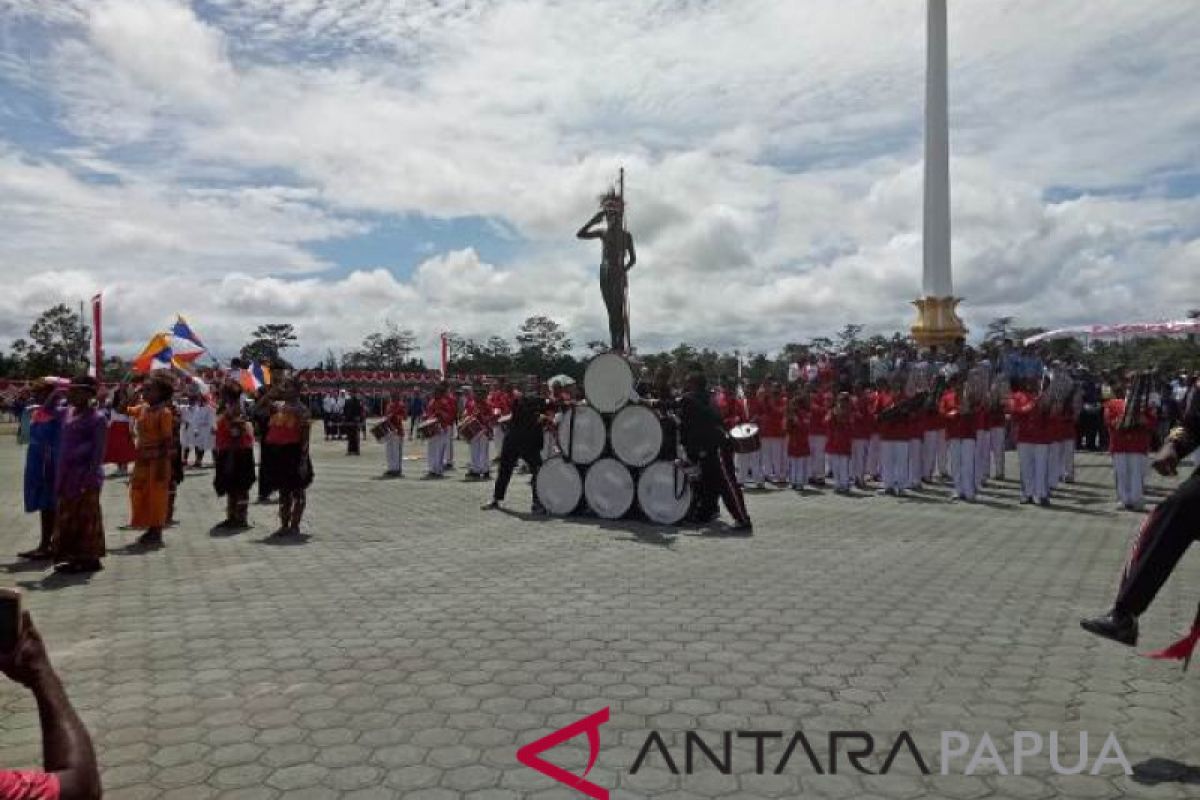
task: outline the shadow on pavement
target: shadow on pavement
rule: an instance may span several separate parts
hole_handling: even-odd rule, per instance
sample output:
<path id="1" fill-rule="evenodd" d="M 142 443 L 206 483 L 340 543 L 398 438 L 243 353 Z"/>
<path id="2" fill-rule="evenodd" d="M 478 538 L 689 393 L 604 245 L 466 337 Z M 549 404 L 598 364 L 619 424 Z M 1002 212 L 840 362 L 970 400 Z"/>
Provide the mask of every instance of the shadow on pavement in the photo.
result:
<path id="1" fill-rule="evenodd" d="M 1156 785 L 1162 783 L 1176 783 L 1196 785 L 1200 785 L 1200 767 L 1185 764 L 1171 759 L 1159 758 L 1152 758 L 1133 766 L 1132 778 L 1135 782 L 1146 785 Z"/>

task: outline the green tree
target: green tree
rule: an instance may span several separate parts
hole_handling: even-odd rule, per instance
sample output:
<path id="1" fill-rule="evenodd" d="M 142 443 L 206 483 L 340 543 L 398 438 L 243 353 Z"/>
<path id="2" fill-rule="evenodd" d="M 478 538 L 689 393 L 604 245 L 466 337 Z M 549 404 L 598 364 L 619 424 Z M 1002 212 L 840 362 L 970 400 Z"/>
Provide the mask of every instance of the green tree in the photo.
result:
<path id="1" fill-rule="evenodd" d="M 90 339 L 90 330 L 78 313 L 71 310 L 66 304 L 58 304 L 41 313 L 29 329 L 28 339 L 19 339 L 13 342 L 11 349 L 13 358 L 20 363 L 20 371 L 29 376 L 53 374 L 67 376 L 83 370 L 87 364 Z"/>
<path id="2" fill-rule="evenodd" d="M 852 323 L 846 325 L 838 335 L 838 339 L 842 350 L 847 352 L 857 347 L 860 342 L 860 336 L 864 328 L 862 324 Z"/>
<path id="3" fill-rule="evenodd" d="M 265 363 L 274 368 L 290 369 L 292 365 L 284 356 L 284 351 L 297 346 L 298 338 L 295 333 L 293 325 L 286 323 L 269 323 L 259 325 L 251 334 L 251 341 L 241 348 L 240 354 L 243 359 Z"/>
<path id="4" fill-rule="evenodd" d="M 984 339 L 985 342 L 1001 342 L 1007 338 L 1011 338 L 1009 334 L 1013 322 L 1015 318 L 1011 316 L 997 317 L 987 324 Z"/>
<path id="5" fill-rule="evenodd" d="M 376 332 L 365 337 L 359 349 L 343 355 L 342 365 L 346 368 L 385 371 L 403 371 L 409 368 L 411 361 L 411 355 L 416 348 L 414 333 L 410 330 L 400 328 L 392 322 L 388 321 L 383 332 Z"/>
<path id="6" fill-rule="evenodd" d="M 521 325 L 516 338 L 517 351 L 514 363 L 518 370 L 525 373 L 537 375 L 546 375 L 562 372 L 578 378 L 580 370 L 578 362 L 569 354 L 573 343 L 567 333 L 559 324 L 549 317 L 539 315 L 527 318 Z"/>

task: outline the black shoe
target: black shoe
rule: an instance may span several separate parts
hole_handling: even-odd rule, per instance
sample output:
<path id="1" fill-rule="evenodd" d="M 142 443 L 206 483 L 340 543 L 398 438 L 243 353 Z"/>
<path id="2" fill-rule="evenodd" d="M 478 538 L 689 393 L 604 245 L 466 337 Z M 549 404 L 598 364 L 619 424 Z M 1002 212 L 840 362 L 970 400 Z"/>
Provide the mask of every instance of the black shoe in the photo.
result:
<path id="1" fill-rule="evenodd" d="M 544 506 L 540 504 L 534 504 L 531 509 L 531 513 L 535 515 L 549 516 L 549 510 Z"/>
<path id="2" fill-rule="evenodd" d="M 740 535 L 744 535 L 748 536 L 753 534 L 753 526 L 752 522 L 747 520 L 747 521 L 738 523 L 732 526 L 731 530 Z"/>
<path id="3" fill-rule="evenodd" d="M 500 504 L 498 500 L 493 499 L 489 502 L 481 505 L 481 510 L 495 510 L 500 508 Z"/>
<path id="4" fill-rule="evenodd" d="M 1124 645 L 1132 647 L 1136 646 L 1138 638 L 1138 622 L 1136 616 L 1114 610 L 1105 615 L 1080 620 L 1080 625 L 1085 631 L 1117 642 Z"/>

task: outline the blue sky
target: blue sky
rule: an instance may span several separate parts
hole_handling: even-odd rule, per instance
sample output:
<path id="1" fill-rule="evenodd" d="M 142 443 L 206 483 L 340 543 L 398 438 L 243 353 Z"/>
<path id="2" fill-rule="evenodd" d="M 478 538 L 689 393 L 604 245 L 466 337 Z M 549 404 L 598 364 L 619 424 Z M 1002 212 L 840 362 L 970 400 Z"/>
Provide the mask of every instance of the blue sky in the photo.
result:
<path id="1" fill-rule="evenodd" d="M 413 328 L 431 355 L 439 331 L 511 336 L 525 315 L 548 314 L 566 326 L 580 345 L 603 334 L 604 316 L 595 281 L 597 252 L 572 237 L 621 165 L 629 171 L 629 221 L 641 258 L 630 284 L 635 336 L 643 350 L 691 343 L 765 350 L 857 322 L 883 332 L 907 326 L 919 284 L 924 21 L 922 4 L 869 0 L 703 4 L 529 0 L 204 0 L 0 0 L 0 262 L 16 279 L 0 299 L 0 343 L 22 334 L 39 308 L 105 291 L 112 347 L 132 349 L 180 310 L 226 351 L 262 321 L 293 321 L 307 355 L 347 349 L 391 321 Z M 1035 326 L 1168 318 L 1197 305 L 1200 115 L 1192 87 L 1200 70 L 1200 12 L 1191 1 L 960 1 L 950 3 L 951 124 L 955 286 L 969 325 L 979 331 L 997 315 Z"/>

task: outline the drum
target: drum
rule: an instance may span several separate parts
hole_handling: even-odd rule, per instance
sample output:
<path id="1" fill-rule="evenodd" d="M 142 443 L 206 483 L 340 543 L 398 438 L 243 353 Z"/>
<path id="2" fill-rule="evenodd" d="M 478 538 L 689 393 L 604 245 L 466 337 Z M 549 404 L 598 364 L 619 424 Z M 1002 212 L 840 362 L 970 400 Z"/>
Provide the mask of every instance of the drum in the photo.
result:
<path id="1" fill-rule="evenodd" d="M 691 483 L 684 471 L 671 461 L 656 461 L 641 471 L 638 481 L 637 494 L 639 505 L 648 519 L 659 524 L 673 525 L 683 520 L 690 508 L 693 495 Z"/>
<path id="2" fill-rule="evenodd" d="M 608 519 L 618 519 L 625 515 L 632 505 L 635 494 L 634 482 L 630 469 L 614 458 L 607 458 L 597 461 L 588 468 L 584 486 L 584 495 L 590 509 L 600 517 Z M 539 486 L 541 477 L 539 472 Z"/>
<path id="3" fill-rule="evenodd" d="M 572 513 L 578 507 L 583 494 L 583 483 L 577 466 L 561 457 L 554 457 L 544 462 L 537 474 L 537 498 L 550 514 L 565 515 Z"/>
<path id="4" fill-rule="evenodd" d="M 429 417 L 418 422 L 415 427 L 417 437 L 423 439 L 428 439 L 438 435 L 441 431 L 441 426 L 438 420 L 433 417 Z"/>
<path id="5" fill-rule="evenodd" d="M 383 441 L 389 435 L 395 432 L 395 426 L 388 420 L 384 420 L 379 423 L 371 427 L 370 431 L 373 437 L 378 441 Z"/>
<path id="6" fill-rule="evenodd" d="M 484 424 L 476 417 L 465 417 L 458 423 L 458 435 L 461 440 L 467 441 L 471 441 L 480 433 L 484 430 Z"/>
<path id="7" fill-rule="evenodd" d="M 588 406 L 574 406 L 563 411 L 557 425 L 557 441 L 562 452 L 567 459 L 578 464 L 591 464 L 603 454 L 607 438 L 607 433 L 603 417 L 594 409 Z"/>
<path id="8" fill-rule="evenodd" d="M 621 409 L 629 400 L 634 391 L 634 375 L 631 367 L 625 358 L 615 353 L 605 353 L 595 357 L 589 362 L 585 372 L 583 384 L 585 396 L 591 406 L 601 413 L 614 413 Z"/>
<path id="9" fill-rule="evenodd" d="M 733 428 L 730 432 L 734 452 L 741 454 L 757 452 L 761 449 L 761 443 L 758 425 L 751 423 L 744 423 Z"/>
<path id="10" fill-rule="evenodd" d="M 662 423 L 658 415 L 648 407 L 640 405 L 627 405 L 615 414 L 611 422 L 610 439 L 614 455 L 627 465 L 633 467 L 645 467 L 657 458 L 662 447 L 663 435 Z"/>

